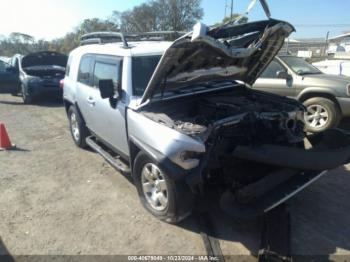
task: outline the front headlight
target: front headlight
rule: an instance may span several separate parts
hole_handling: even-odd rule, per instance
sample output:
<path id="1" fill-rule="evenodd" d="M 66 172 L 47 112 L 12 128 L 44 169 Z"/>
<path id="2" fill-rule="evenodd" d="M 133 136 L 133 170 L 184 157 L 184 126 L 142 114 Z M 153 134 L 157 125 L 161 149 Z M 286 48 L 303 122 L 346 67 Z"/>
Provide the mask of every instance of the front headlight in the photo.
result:
<path id="1" fill-rule="evenodd" d="M 183 151 L 179 153 L 178 153 L 174 159 L 173 160 L 176 164 L 187 170 L 192 169 L 198 166 L 200 161 L 201 153 L 190 151 Z"/>

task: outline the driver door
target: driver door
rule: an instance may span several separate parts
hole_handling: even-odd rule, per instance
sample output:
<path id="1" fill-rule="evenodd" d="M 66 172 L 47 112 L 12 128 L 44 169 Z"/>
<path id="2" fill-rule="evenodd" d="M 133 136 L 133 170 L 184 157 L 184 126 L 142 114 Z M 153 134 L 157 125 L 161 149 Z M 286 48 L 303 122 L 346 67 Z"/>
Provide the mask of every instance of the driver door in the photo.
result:
<path id="1" fill-rule="evenodd" d="M 265 70 L 260 77 L 256 81 L 253 86 L 253 89 L 255 89 L 276 94 L 291 97 L 295 97 L 296 93 L 295 87 L 293 85 L 293 78 L 288 79 L 278 78 L 278 72 L 282 71 L 285 72 L 289 71 L 280 63 L 275 59 L 274 59 Z"/>
<path id="2" fill-rule="evenodd" d="M 99 80 L 113 80 L 116 94 L 118 91 L 118 85 L 120 85 L 122 81 L 122 70 L 123 60 L 121 57 L 111 56 L 96 55 L 93 68 L 93 86 L 90 93 L 91 98 L 93 101 L 93 105 L 91 108 L 91 128 L 102 141 L 110 147 L 111 147 L 120 154 L 125 156 L 129 155 L 129 150 L 127 140 L 125 116 L 126 108 L 125 101 L 122 93 L 120 93 L 115 106 L 108 97 L 105 99 L 101 98 L 99 87 Z"/>

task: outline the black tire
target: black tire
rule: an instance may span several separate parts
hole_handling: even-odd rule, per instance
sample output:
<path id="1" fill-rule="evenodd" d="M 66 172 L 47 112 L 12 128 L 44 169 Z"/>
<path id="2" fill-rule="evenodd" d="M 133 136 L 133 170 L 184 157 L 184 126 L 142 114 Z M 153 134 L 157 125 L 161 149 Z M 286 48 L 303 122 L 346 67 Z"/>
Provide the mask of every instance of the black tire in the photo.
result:
<path id="1" fill-rule="evenodd" d="M 309 109 L 307 113 L 305 115 L 305 119 L 306 129 L 307 131 L 315 133 L 322 132 L 328 129 L 337 127 L 340 122 L 341 118 L 341 113 L 339 108 L 337 104 L 333 101 L 329 99 L 321 97 L 315 97 L 307 100 L 303 102 L 304 106 L 308 109 Z M 307 120 L 308 116 L 309 118 L 310 116 L 312 120 L 311 112 L 315 112 L 312 109 L 318 108 L 316 107 L 322 108 L 322 112 L 326 112 L 327 116 L 327 120 L 322 120 L 326 122 L 325 123 L 319 126 L 315 126 L 315 124 L 312 125 L 311 120 Z M 320 123 L 322 122 L 317 122 Z"/>
<path id="2" fill-rule="evenodd" d="M 31 104 L 33 102 L 33 98 L 27 94 L 27 93 L 23 85 L 21 89 L 23 103 L 26 104 Z"/>
<path id="3" fill-rule="evenodd" d="M 168 223 L 178 223 L 189 215 L 190 215 L 192 210 L 193 204 L 194 196 L 189 187 L 182 180 L 178 181 L 175 181 L 168 176 L 164 170 L 160 169 L 155 161 L 152 161 L 145 153 L 141 152 L 137 156 L 134 163 L 133 176 L 135 185 L 137 189 L 140 200 L 145 209 L 157 218 Z M 167 188 L 167 207 L 163 210 L 157 210 L 154 208 L 152 206 L 146 198 L 142 184 L 142 171 L 148 164 L 153 164 L 157 166 L 161 172 L 162 177 L 165 181 Z"/>
<path id="4" fill-rule="evenodd" d="M 75 106 L 70 106 L 69 110 L 68 111 L 68 115 L 70 130 L 73 140 L 78 147 L 82 148 L 86 148 L 87 146 L 86 142 L 86 138 L 89 134 L 89 132 L 80 114 L 76 108 Z M 77 127 L 78 132 L 78 136 L 76 132 L 75 134 L 76 129 Z M 76 122 L 73 122 L 75 118 Z"/>

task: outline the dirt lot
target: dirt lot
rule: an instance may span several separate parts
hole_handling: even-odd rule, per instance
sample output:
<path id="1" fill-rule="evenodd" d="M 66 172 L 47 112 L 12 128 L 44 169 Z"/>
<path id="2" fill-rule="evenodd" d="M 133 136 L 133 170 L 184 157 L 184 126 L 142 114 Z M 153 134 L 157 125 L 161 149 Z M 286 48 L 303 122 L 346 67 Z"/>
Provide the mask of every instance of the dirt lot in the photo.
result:
<path id="1" fill-rule="evenodd" d="M 160 222 L 144 211 L 139 202 L 134 187 L 126 178 L 119 174 L 98 155 L 90 151 L 81 150 L 74 146 L 69 132 L 64 108 L 58 103 L 41 103 L 37 105 L 23 105 L 20 98 L 0 94 L 0 121 L 5 123 L 12 140 L 19 149 L 15 151 L 0 152 L 0 254 L 7 252 L 13 255 L 60 255 L 93 254 L 98 255 L 129 254 L 182 254 L 205 254 L 204 246 L 194 219 L 191 217 L 179 226 L 170 225 Z M 334 170 L 289 202 L 292 221 L 292 254 L 306 254 L 319 255 L 337 254 L 350 255 L 350 200 L 350 185 L 349 166 Z M 244 255 L 257 253 L 259 242 L 259 232 L 258 223 L 235 223 L 219 211 L 212 211 L 218 229 L 221 247 L 225 255 Z"/>

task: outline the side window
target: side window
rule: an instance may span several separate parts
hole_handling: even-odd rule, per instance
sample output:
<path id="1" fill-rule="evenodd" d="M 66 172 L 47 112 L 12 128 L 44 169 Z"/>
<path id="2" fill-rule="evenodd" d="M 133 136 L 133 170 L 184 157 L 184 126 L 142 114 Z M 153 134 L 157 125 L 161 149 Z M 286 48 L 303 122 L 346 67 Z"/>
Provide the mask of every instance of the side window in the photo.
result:
<path id="1" fill-rule="evenodd" d="M 72 60 L 72 56 L 69 56 L 67 63 L 66 70 L 66 76 L 69 76 L 70 72 L 71 64 Z"/>
<path id="2" fill-rule="evenodd" d="M 79 68 L 78 77 L 78 82 L 91 86 L 92 67 L 92 63 L 93 59 L 91 56 L 84 56 L 81 60 Z"/>
<path id="3" fill-rule="evenodd" d="M 13 65 L 18 71 L 19 67 L 19 59 L 17 58 L 15 58 L 14 65 Z"/>
<path id="4" fill-rule="evenodd" d="M 274 60 L 273 60 L 265 70 L 262 74 L 261 77 L 262 78 L 276 78 L 278 77 L 276 75 L 278 71 L 286 71 L 286 69 L 278 62 Z"/>
<path id="5" fill-rule="evenodd" d="M 119 61 L 116 63 L 110 63 L 106 62 L 96 61 L 94 71 L 94 86 L 98 87 L 99 83 L 99 80 L 105 80 L 112 79 L 115 87 L 116 91 L 118 87 L 118 83 L 120 83 L 121 79 L 121 62 Z"/>
<path id="6" fill-rule="evenodd" d="M 6 70 L 6 66 L 5 62 L 4 62 L 0 60 L 0 72 L 5 72 Z"/>
<path id="7" fill-rule="evenodd" d="M 138 96 L 142 96 L 150 80 L 160 60 L 161 56 L 157 55 L 158 56 L 147 56 L 133 57 L 132 60 L 132 71 L 133 95 Z"/>

